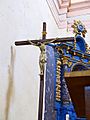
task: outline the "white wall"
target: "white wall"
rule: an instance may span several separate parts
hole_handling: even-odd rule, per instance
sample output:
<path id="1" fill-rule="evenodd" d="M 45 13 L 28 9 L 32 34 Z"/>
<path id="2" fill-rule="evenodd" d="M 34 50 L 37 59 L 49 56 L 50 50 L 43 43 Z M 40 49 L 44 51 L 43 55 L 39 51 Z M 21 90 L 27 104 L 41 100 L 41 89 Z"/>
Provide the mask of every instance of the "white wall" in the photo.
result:
<path id="1" fill-rule="evenodd" d="M 10 109 L 7 109 L 6 111 L 10 110 L 8 120 L 37 120 L 38 97 L 39 91 L 39 67 L 38 63 L 39 53 L 39 49 L 35 47 L 31 46 L 18 47 L 14 46 L 15 39 L 16 40 L 38 39 L 41 38 L 42 27 L 42 23 L 45 21 L 47 24 L 47 37 L 58 37 L 59 35 L 59 31 L 57 27 L 45 0 L 0 0 L 0 120 L 6 120 L 5 116 L 6 116 L 5 108 L 10 106 Z M 10 55 L 11 57 L 10 50 L 12 44 L 15 50 L 16 50 L 16 54 L 14 72 L 13 86 L 13 90 L 14 89 L 12 93 L 8 93 L 8 87 L 9 83 L 8 74 L 8 65 L 10 65 Z M 10 105 L 6 105 L 8 104 L 7 99 L 8 99 L 7 94 L 11 94 L 10 100 L 11 99 Z"/>

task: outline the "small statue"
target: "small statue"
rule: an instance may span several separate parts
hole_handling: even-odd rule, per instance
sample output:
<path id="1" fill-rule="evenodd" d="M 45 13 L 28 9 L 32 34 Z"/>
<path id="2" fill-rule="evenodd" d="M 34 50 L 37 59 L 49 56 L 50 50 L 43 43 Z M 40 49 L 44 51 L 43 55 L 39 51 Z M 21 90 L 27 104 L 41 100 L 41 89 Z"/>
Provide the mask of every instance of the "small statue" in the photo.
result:
<path id="1" fill-rule="evenodd" d="M 72 28 L 74 28 L 73 33 L 75 33 L 75 38 L 77 35 L 81 35 L 81 33 L 84 38 L 86 36 L 84 35 L 88 32 L 87 31 L 85 27 L 80 20 L 74 20 L 74 25 L 73 23 Z"/>
<path id="2" fill-rule="evenodd" d="M 46 62 L 46 58 L 45 45 L 52 42 L 56 40 L 57 39 L 54 40 L 42 42 L 39 42 L 35 43 L 30 40 L 27 41 L 32 45 L 37 46 L 39 47 L 41 52 L 39 57 L 39 61 L 40 71 L 40 75 L 44 75 L 44 65 Z"/>

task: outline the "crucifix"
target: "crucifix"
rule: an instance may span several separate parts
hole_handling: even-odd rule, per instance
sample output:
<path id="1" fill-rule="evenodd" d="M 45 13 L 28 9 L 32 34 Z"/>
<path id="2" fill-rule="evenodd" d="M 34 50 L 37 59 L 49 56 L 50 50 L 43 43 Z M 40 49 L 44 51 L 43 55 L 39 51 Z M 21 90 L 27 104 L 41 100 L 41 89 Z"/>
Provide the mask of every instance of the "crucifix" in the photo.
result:
<path id="1" fill-rule="evenodd" d="M 44 85 L 44 65 L 46 61 L 45 46 L 46 43 L 47 45 L 48 41 L 46 41 L 46 33 L 47 35 L 46 30 L 46 24 L 44 21 L 43 25 L 42 38 L 43 39 L 38 41 L 37 39 L 37 41 L 35 40 L 19 41 L 16 41 L 15 44 L 16 46 L 21 45 L 34 45 L 39 47 L 41 52 L 40 55 L 39 59 L 40 73 L 40 86 L 39 97 L 39 101 L 38 116 L 38 120 L 42 120 L 43 106 L 43 99 Z"/>
<path id="2" fill-rule="evenodd" d="M 43 106 L 43 99 L 44 85 L 44 66 L 46 62 L 46 57 L 45 46 L 49 43 L 53 43 L 68 42 L 66 41 L 70 42 L 73 41 L 73 37 L 70 37 L 70 39 L 65 38 L 61 39 L 63 38 L 54 38 L 46 39 L 46 33 L 47 35 L 46 28 L 46 24 L 47 23 L 43 22 L 43 28 L 42 35 L 42 39 L 38 40 L 32 40 L 20 41 L 16 41 L 15 44 L 16 46 L 29 45 L 34 45 L 40 48 L 40 53 L 41 51 L 39 59 L 40 73 L 40 85 L 39 96 L 39 100 L 38 115 L 38 120 L 42 120 Z"/>

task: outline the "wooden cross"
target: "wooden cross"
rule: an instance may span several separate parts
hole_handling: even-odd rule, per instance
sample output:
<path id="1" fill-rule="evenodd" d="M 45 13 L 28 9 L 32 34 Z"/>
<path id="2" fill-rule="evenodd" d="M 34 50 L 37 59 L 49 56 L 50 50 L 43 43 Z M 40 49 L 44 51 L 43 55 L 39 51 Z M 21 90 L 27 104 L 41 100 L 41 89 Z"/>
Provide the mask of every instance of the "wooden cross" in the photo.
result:
<path id="1" fill-rule="evenodd" d="M 39 100 L 38 115 L 38 120 L 42 120 L 43 106 L 43 99 L 44 85 L 44 71 L 45 57 L 45 45 L 42 43 L 45 42 L 46 38 L 46 33 L 47 35 L 46 30 L 46 24 L 44 21 L 43 25 L 42 38 L 42 40 L 33 40 L 29 41 L 31 40 L 23 41 L 16 41 L 15 44 L 16 46 L 25 45 L 34 45 L 39 47 L 41 52 L 40 57 L 39 63 L 40 65 L 40 85 L 39 96 Z M 44 57 L 43 59 L 43 55 L 44 53 Z"/>
<path id="2" fill-rule="evenodd" d="M 70 42 L 74 40 L 73 37 L 67 38 L 56 38 L 46 39 L 46 33 L 47 35 L 46 30 L 46 24 L 44 21 L 43 24 L 42 39 L 40 40 L 34 40 L 20 41 L 16 41 L 15 44 L 16 46 L 29 45 L 34 45 L 39 47 L 41 52 L 39 61 L 40 69 L 40 84 L 39 97 L 39 101 L 38 116 L 38 120 L 42 120 L 43 106 L 43 99 L 44 85 L 44 65 L 46 61 L 45 56 L 45 45 L 49 44 L 47 43 L 52 43 L 53 42 L 54 43 L 67 42 L 67 41 Z"/>

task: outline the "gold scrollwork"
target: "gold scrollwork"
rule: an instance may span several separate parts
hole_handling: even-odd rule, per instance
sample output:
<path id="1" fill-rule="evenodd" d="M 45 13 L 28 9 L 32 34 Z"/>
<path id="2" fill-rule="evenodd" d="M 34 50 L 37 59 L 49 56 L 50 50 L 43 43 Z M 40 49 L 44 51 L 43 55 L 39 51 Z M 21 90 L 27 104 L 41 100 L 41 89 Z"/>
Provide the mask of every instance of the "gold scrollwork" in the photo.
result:
<path id="1" fill-rule="evenodd" d="M 74 20 L 74 22 L 72 26 L 73 30 L 74 28 L 73 33 L 75 33 L 75 38 L 78 34 L 81 35 L 81 33 L 84 38 L 86 36 L 84 35 L 88 32 L 87 31 L 85 27 L 85 24 L 84 26 L 80 20 Z"/>
<path id="2" fill-rule="evenodd" d="M 76 38 L 74 36 L 74 49 L 76 49 Z"/>
<path id="3" fill-rule="evenodd" d="M 59 101 L 60 101 L 61 97 L 60 92 L 61 91 L 60 88 L 61 87 L 60 84 L 61 84 L 60 77 L 61 64 L 61 63 L 60 59 L 57 59 L 57 61 L 56 66 L 57 64 L 56 69 L 56 100 Z"/>
<path id="4" fill-rule="evenodd" d="M 88 44 L 86 44 L 86 53 L 90 54 L 90 49 Z"/>
<path id="5" fill-rule="evenodd" d="M 68 64 L 68 57 L 67 56 L 63 56 L 63 64 Z"/>
<path id="6" fill-rule="evenodd" d="M 71 67 L 72 63 L 72 61 L 69 61 L 68 63 L 68 67 Z"/>
<path id="7" fill-rule="evenodd" d="M 88 64 L 90 64 L 90 61 L 88 61 Z"/>

